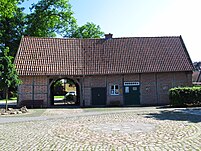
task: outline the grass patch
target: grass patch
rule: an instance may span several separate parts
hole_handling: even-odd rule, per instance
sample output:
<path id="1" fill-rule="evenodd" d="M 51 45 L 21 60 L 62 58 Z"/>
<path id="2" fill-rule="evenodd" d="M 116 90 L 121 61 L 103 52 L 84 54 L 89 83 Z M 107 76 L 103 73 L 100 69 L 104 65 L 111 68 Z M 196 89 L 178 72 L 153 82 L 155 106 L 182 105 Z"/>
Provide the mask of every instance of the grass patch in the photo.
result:
<path id="1" fill-rule="evenodd" d="M 9 98 L 8 101 L 18 100 L 17 99 L 17 97 L 11 97 L 13 98 Z M 5 99 L 0 99 L 0 102 L 5 102 L 7 100 Z"/>
<path id="2" fill-rule="evenodd" d="M 54 99 L 64 99 L 64 96 L 54 96 Z"/>

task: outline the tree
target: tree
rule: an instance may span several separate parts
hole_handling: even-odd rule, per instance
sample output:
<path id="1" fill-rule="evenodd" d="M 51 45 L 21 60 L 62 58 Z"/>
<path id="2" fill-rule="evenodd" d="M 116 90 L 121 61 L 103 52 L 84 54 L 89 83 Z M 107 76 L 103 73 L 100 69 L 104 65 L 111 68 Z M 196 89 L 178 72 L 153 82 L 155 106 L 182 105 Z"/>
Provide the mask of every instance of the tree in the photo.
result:
<path id="1" fill-rule="evenodd" d="M 25 15 L 23 12 L 23 8 L 20 8 L 18 5 L 23 1 L 21 0 L 1 0 L 0 3 L 0 44 L 1 49 L 4 48 L 9 47 L 10 51 L 9 50 L 9 55 L 15 56 L 16 53 L 19 45 L 20 39 L 23 34 L 24 29 Z"/>
<path id="2" fill-rule="evenodd" d="M 1 0 L 0 3 L 0 17 L 10 17 L 8 18 L 13 17 L 13 12 L 15 12 L 17 8 L 17 3 L 18 5 L 19 0 Z"/>
<path id="3" fill-rule="evenodd" d="M 18 9 L 14 12 L 12 17 L 1 17 L 0 20 L 0 40 L 0 45 L 5 48 L 8 47 L 9 47 L 10 50 L 9 55 L 15 56 L 16 53 L 20 42 L 21 37 L 24 33 L 24 29 L 25 21 L 24 19 L 25 15 L 23 12 L 23 8 L 16 8 Z"/>
<path id="4" fill-rule="evenodd" d="M 195 70 L 200 71 L 201 71 L 201 62 L 194 62 L 193 64 L 195 68 Z"/>
<path id="5" fill-rule="evenodd" d="M 44 37 L 54 37 L 58 34 L 62 36 L 66 35 L 69 32 L 73 30 L 76 26 L 76 20 L 73 16 L 73 13 L 71 9 L 71 5 L 70 5 L 68 0 L 41 0 L 36 4 L 32 4 L 31 10 L 33 11 L 33 12 L 27 15 L 27 27 L 26 34 L 31 36 Z"/>
<path id="6" fill-rule="evenodd" d="M 96 25 L 93 23 L 91 23 L 87 22 L 86 24 L 80 27 L 77 27 L 77 29 L 75 29 L 70 37 L 73 38 L 99 38 L 103 36 L 104 34 L 105 33 L 101 31 L 100 26 Z"/>
<path id="7" fill-rule="evenodd" d="M 19 85 L 20 84 L 20 80 L 19 79 L 16 71 L 15 66 L 13 63 L 13 57 L 8 55 L 9 51 L 9 49 L 7 48 L 5 48 L 2 53 L 0 57 L 0 88 L 5 90 L 6 98 L 6 110 L 7 112 L 8 104 L 7 105 L 8 97 L 8 91 L 10 87 L 15 87 Z"/>
<path id="8" fill-rule="evenodd" d="M 54 37 L 58 35 L 65 37 L 78 38 L 96 38 L 100 37 L 103 32 L 101 32 L 100 27 L 92 23 L 88 23 L 80 27 L 78 27 L 76 19 L 73 17 L 73 13 L 71 5 L 69 4 L 69 0 L 39 0 L 36 4 L 32 4 L 31 13 L 27 14 L 23 13 L 24 8 L 21 7 L 24 0 L 0 0 L 0 55 L 5 55 L 4 52 L 6 47 L 10 48 L 7 55 L 15 56 L 21 39 L 22 35 L 26 35 L 40 37 Z"/>
<path id="9" fill-rule="evenodd" d="M 10 51 L 9 50 L 9 55 L 15 56 L 20 42 L 22 35 L 26 35 L 40 37 L 54 37 L 58 35 L 65 37 L 74 38 L 100 38 L 103 34 L 99 26 L 98 26 L 93 23 L 87 23 L 83 26 L 79 27 L 75 18 L 74 19 L 72 8 L 68 0 L 39 0 L 36 4 L 32 4 L 31 11 L 31 13 L 27 14 L 23 13 L 24 8 L 20 6 L 24 0 L 1 0 L 0 3 L 0 47 L 9 47 Z"/>

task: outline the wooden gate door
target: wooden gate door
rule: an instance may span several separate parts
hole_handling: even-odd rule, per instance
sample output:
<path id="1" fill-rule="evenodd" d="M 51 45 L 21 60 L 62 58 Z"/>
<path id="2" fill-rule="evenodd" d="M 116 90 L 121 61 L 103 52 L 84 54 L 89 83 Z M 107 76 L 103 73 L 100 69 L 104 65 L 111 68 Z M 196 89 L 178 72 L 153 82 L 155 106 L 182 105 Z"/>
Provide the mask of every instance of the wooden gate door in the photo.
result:
<path id="1" fill-rule="evenodd" d="M 106 105 L 106 98 L 107 100 L 106 95 L 106 88 L 104 87 L 99 87 L 97 88 L 93 88 L 91 89 L 92 97 L 92 105 Z"/>
<path id="2" fill-rule="evenodd" d="M 140 87 L 139 82 L 124 82 L 124 105 L 140 105 Z"/>

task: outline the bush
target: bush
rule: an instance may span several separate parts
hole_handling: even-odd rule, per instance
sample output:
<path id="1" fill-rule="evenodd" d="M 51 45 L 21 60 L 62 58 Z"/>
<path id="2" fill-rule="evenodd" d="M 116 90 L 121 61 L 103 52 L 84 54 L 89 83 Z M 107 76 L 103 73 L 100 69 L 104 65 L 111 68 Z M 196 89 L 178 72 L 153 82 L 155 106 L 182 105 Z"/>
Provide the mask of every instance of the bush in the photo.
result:
<path id="1" fill-rule="evenodd" d="M 194 87 L 184 87 L 172 88 L 169 90 L 169 94 L 170 104 L 174 106 L 182 106 L 197 105 L 201 105 L 201 87 L 197 87 L 198 86 Z"/>

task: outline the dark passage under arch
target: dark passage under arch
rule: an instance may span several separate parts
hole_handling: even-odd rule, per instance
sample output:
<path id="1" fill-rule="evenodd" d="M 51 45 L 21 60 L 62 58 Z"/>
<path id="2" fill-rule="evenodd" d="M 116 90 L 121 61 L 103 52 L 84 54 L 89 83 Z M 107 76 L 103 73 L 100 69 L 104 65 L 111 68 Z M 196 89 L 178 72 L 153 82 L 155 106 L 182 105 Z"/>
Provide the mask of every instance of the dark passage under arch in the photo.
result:
<path id="1" fill-rule="evenodd" d="M 80 89 L 79 84 L 72 79 L 66 78 L 59 78 L 55 80 L 54 79 L 50 79 L 49 81 L 50 85 L 50 106 L 80 106 Z"/>

